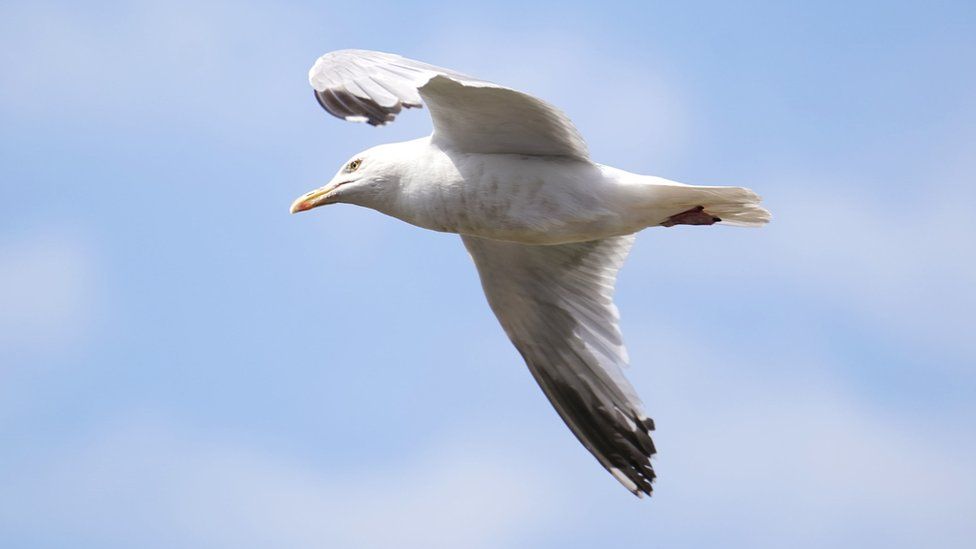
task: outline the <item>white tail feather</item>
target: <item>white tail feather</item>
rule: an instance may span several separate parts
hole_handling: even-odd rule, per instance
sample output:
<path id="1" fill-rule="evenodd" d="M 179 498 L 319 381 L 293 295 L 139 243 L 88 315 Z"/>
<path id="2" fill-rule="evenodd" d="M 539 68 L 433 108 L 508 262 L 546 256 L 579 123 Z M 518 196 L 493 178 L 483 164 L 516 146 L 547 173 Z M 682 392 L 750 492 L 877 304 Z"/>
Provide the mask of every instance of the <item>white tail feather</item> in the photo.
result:
<path id="1" fill-rule="evenodd" d="M 760 205 L 761 197 L 748 188 L 725 186 L 695 186 L 669 182 L 665 184 L 658 183 L 659 195 L 664 194 L 668 203 L 672 204 L 676 214 L 691 208 L 702 206 L 705 212 L 721 219 L 720 224 L 757 227 L 768 223 L 771 218 L 771 213 Z"/>

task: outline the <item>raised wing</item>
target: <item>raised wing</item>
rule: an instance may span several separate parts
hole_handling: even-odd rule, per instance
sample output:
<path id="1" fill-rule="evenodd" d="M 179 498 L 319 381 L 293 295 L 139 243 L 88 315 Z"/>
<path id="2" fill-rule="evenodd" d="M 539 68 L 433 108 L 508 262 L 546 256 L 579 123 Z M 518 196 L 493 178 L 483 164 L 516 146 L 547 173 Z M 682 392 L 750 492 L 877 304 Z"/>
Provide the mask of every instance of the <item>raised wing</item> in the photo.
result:
<path id="1" fill-rule="evenodd" d="M 649 432 L 653 430 L 653 421 L 643 413 L 640 400 L 622 373 L 628 359 L 617 324 L 618 314 L 612 299 L 616 275 L 631 247 L 634 235 L 588 242 L 548 246 L 536 246 L 461 236 L 477 267 L 488 302 L 508 336 L 525 360 L 531 372 L 559 414 L 583 445 L 634 495 L 650 494 L 655 475 L 649 459 L 656 451 Z"/>
<path id="2" fill-rule="evenodd" d="M 530 95 L 429 64 L 387 53 L 363 50 L 341 50 L 326 54 L 317 60 L 309 72 L 309 79 L 320 105 L 331 114 L 347 120 L 379 125 L 390 123 L 403 108 L 420 107 L 424 102 L 429 106 L 434 127 L 433 140 L 443 146 L 464 152 L 551 155 L 588 159 L 588 152 L 584 141 L 568 117 L 551 105 Z"/>

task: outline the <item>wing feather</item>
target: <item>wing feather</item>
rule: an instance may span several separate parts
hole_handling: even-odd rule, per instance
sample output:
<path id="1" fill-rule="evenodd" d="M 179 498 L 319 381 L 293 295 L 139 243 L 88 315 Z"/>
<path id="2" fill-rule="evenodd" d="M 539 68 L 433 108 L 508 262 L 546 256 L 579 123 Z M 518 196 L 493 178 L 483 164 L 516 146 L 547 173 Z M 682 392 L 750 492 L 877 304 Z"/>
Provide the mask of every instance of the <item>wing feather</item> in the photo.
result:
<path id="1" fill-rule="evenodd" d="M 618 314 L 612 300 L 616 275 L 632 245 L 633 235 L 596 241 L 552 246 L 535 246 L 489 240 L 466 235 L 462 238 L 478 269 L 486 296 L 501 325 L 526 362 L 531 372 L 561 417 L 586 448 L 627 488 L 637 495 L 652 493 L 651 483 L 655 476 L 650 460 L 655 450 L 649 431 L 653 430 L 653 422 L 644 414 L 640 400 L 622 372 L 628 359 L 617 324 Z"/>
<path id="2" fill-rule="evenodd" d="M 352 121 L 364 121 L 372 125 L 383 125 L 393 121 L 402 108 L 420 107 L 423 102 L 429 107 L 434 127 L 433 139 L 441 146 L 467 152 L 553 155 L 587 159 L 588 151 L 584 141 L 568 117 L 551 105 L 533 96 L 436 66 L 387 53 L 363 50 L 341 50 L 326 54 L 316 61 L 309 73 L 309 79 L 321 106 L 332 115 Z"/>

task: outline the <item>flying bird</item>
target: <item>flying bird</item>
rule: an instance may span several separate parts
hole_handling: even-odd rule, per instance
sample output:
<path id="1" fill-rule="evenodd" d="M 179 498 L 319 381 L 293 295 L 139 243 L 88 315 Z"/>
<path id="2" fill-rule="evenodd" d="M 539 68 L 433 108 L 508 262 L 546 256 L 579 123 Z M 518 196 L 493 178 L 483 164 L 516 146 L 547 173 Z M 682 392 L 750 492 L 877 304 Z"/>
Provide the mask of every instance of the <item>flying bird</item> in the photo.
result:
<path id="1" fill-rule="evenodd" d="M 430 230 L 459 234 L 474 262 L 491 309 L 553 406 L 577 438 L 620 483 L 637 496 L 650 495 L 655 474 L 650 460 L 656 451 L 650 435 L 655 426 L 623 372 L 629 360 L 618 326 L 618 309 L 612 301 L 616 276 L 638 232 L 649 227 L 723 224 L 759 227 L 771 218 L 751 189 L 728 186 L 694 186 L 621 170 L 591 161 L 583 138 L 566 115 L 545 101 L 513 89 L 394 54 L 362 50 L 340 50 L 319 57 L 308 74 L 318 104 L 337 118 L 379 126 L 392 122 L 402 109 L 427 106 L 433 123 L 432 135 L 405 142 L 380 145 L 354 155 L 341 167 L 329 183 L 298 198 L 291 206 L 292 214 L 332 203 L 346 203 L 366 207 Z"/>

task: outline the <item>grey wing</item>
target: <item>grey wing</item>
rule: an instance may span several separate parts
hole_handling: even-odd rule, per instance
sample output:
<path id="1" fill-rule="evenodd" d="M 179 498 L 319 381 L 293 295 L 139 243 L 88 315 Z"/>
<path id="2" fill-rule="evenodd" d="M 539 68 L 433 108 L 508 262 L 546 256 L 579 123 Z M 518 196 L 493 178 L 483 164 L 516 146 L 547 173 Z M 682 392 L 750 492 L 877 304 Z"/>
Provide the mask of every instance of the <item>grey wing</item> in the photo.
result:
<path id="1" fill-rule="evenodd" d="M 650 460 L 655 448 L 649 433 L 654 427 L 653 421 L 644 414 L 640 400 L 621 370 L 629 360 L 619 331 L 617 309 L 612 300 L 616 274 L 630 250 L 634 235 L 587 242 L 549 246 L 536 246 L 491 240 L 463 235 L 463 240 L 477 267 L 488 302 L 506 333 L 525 360 L 531 372 L 561 417 L 580 441 L 613 476 L 635 495 L 650 494 L 655 476 Z"/>
<path id="2" fill-rule="evenodd" d="M 309 79 L 319 103 L 329 113 L 346 120 L 381 125 L 392 122 L 401 109 L 428 105 L 434 126 L 433 140 L 441 146 L 465 152 L 552 155 L 588 159 L 586 144 L 573 124 L 560 110 L 533 96 L 450 70 L 388 53 L 363 50 L 341 50 L 326 54 L 317 60 L 309 72 Z"/>

